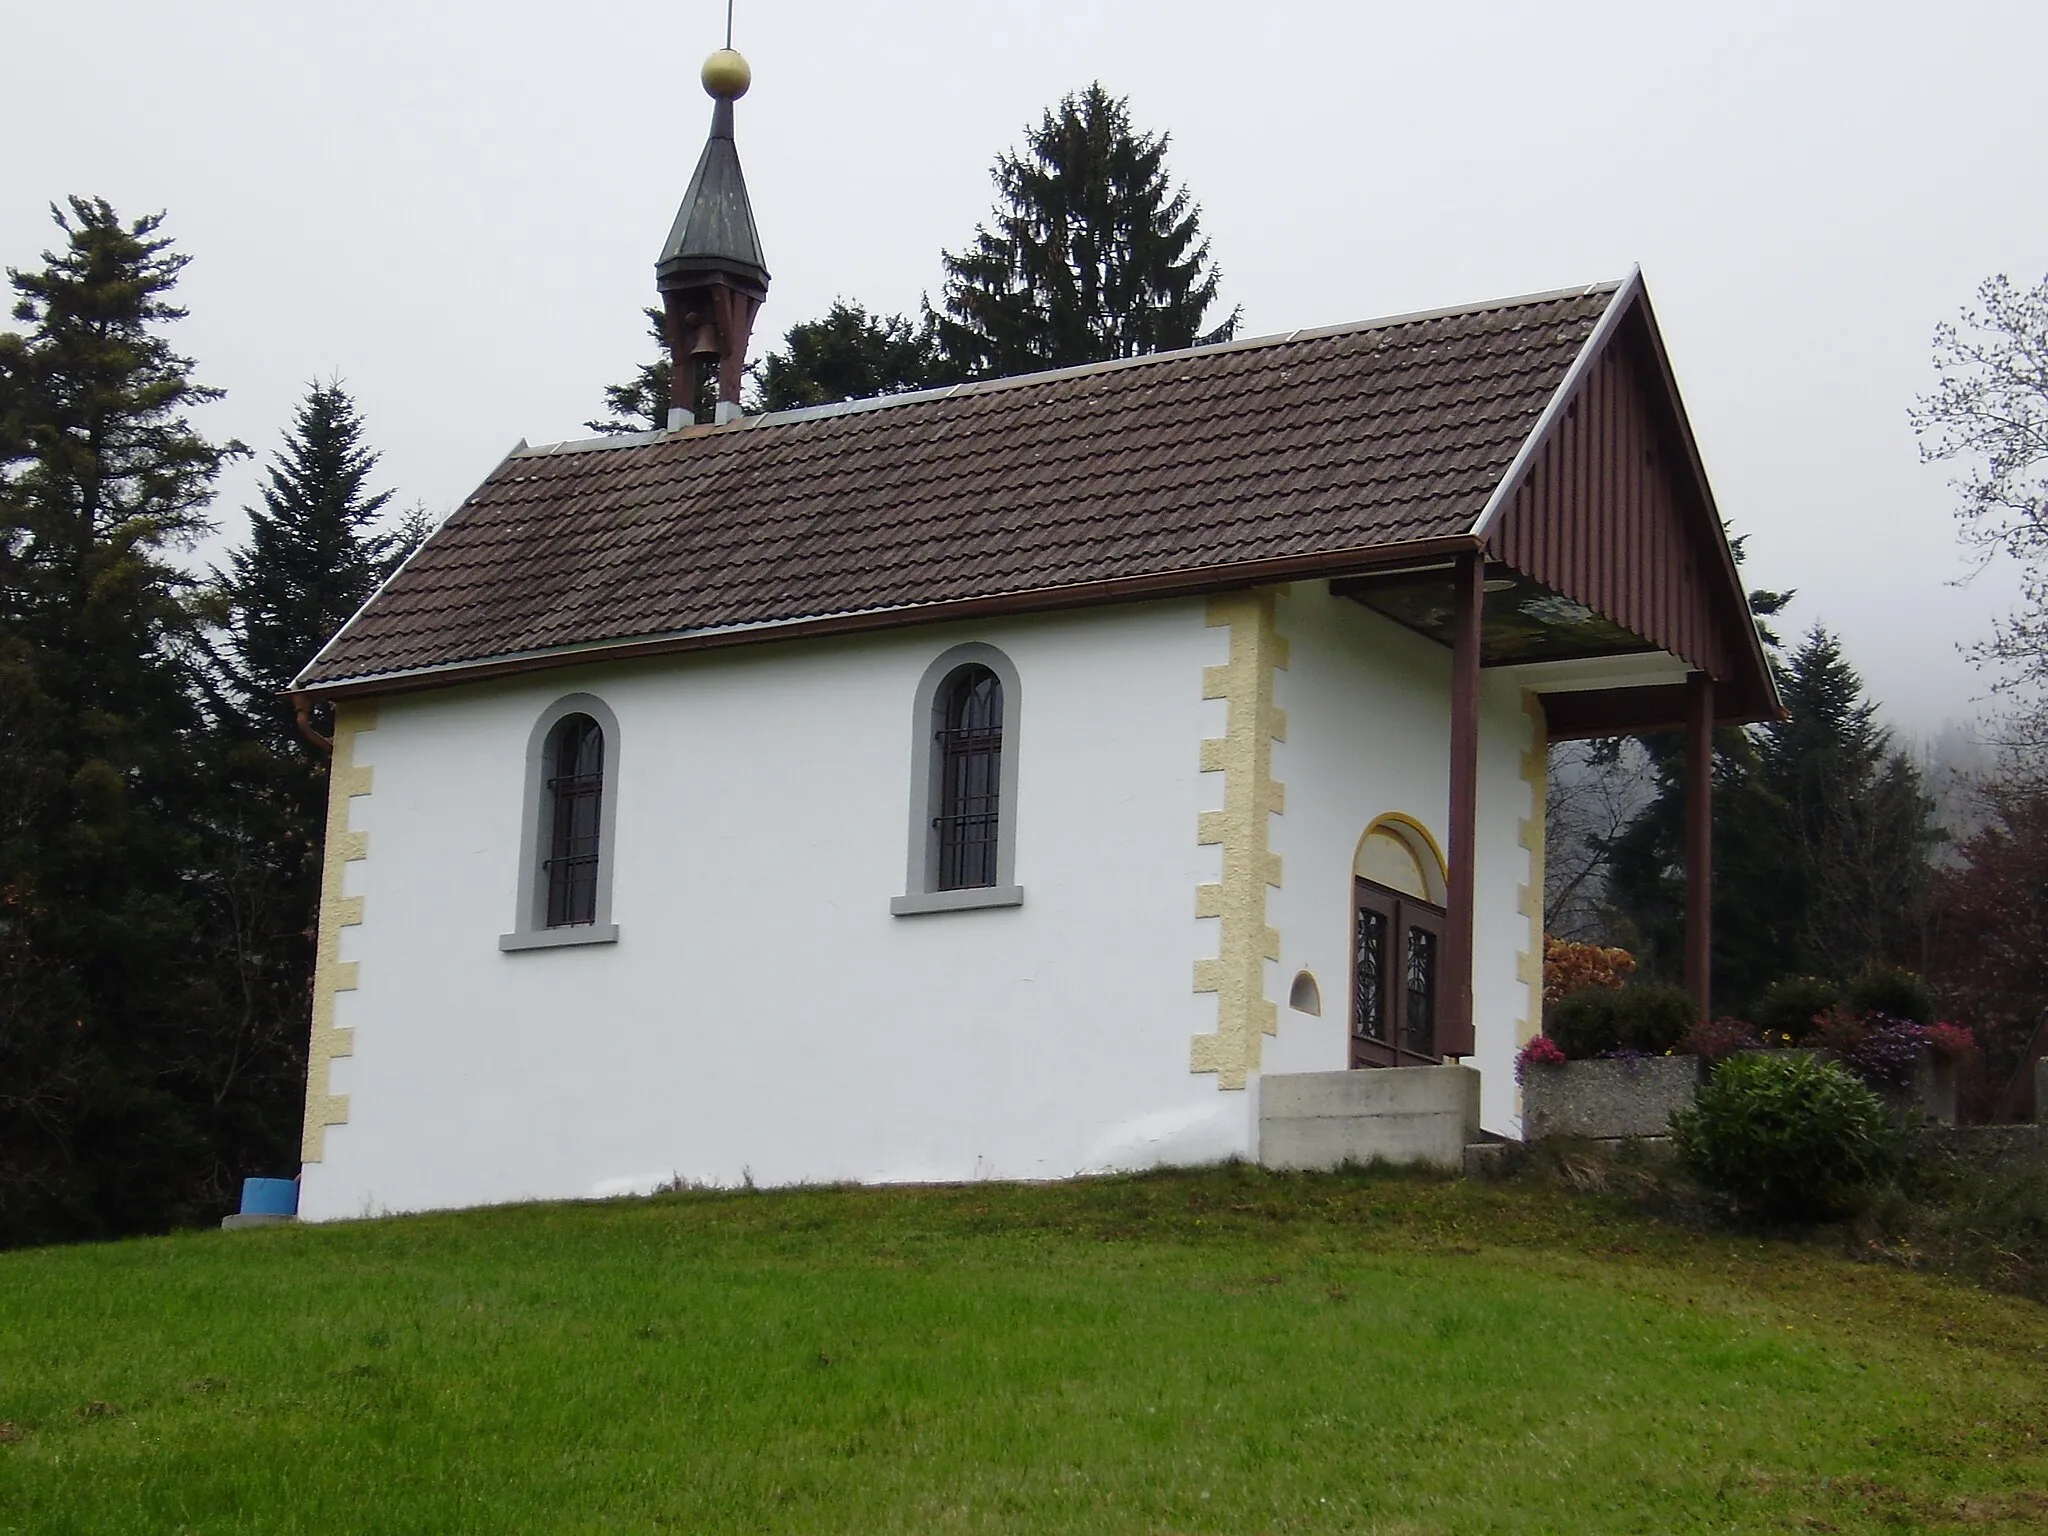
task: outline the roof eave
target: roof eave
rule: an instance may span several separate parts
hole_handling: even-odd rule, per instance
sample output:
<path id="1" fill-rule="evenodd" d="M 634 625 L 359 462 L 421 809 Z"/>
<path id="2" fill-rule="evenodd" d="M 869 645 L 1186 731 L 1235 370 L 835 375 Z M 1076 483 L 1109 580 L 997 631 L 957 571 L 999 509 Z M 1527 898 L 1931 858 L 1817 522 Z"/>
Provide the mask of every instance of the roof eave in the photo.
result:
<path id="1" fill-rule="evenodd" d="M 1467 534 L 1398 543 L 1020 591 L 940 602 L 579 644 L 485 657 L 428 667 L 293 685 L 291 698 L 325 701 L 404 693 L 599 662 L 619 661 L 788 640 L 916 627 L 961 620 L 1049 612 L 1127 602 L 1159 600 L 1297 580 L 1358 574 L 1395 564 L 1446 557 L 1479 547 Z"/>
<path id="2" fill-rule="evenodd" d="M 422 540 L 377 585 L 345 622 L 300 670 L 286 690 L 284 697 L 316 696 L 301 688 L 301 679 L 318 667 L 323 657 L 334 648 L 369 608 L 425 548 L 431 536 Z M 529 451 L 529 443 L 522 437 L 501 459 L 482 483 L 487 484 L 498 475 L 511 460 Z"/>

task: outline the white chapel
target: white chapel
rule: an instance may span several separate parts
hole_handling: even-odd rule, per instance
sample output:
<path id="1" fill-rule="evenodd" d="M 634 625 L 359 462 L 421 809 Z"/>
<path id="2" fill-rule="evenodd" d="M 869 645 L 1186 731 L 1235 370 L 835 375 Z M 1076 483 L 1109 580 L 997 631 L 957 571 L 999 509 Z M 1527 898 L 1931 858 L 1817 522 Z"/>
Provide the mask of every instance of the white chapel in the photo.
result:
<path id="1" fill-rule="evenodd" d="M 703 358 L 720 361 L 712 420 L 512 452 L 298 677 L 302 720 L 331 705 L 332 781 L 299 1208 L 308 1219 L 709 1184 L 1041 1178 L 1268 1154 L 1281 1104 L 1453 1118 L 1468 1138 L 1518 1131 L 1513 1055 L 1540 1020 L 1545 759 L 1551 740 L 1683 729 L 1694 761 L 1692 954 L 1705 955 L 1706 744 L 1713 725 L 1768 718 L 1777 701 L 1642 278 L 806 410 L 745 416 L 738 379 L 769 281 L 733 137 L 745 66 L 723 53 L 706 68 L 714 125 L 655 271 L 684 400 Z"/>

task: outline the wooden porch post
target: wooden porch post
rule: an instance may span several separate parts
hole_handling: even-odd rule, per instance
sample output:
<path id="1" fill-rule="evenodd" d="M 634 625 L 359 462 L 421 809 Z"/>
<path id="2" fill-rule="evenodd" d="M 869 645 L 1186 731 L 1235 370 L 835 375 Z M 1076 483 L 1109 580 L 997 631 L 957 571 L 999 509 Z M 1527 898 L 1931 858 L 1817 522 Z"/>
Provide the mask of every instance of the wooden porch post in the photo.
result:
<path id="1" fill-rule="evenodd" d="M 1710 675 L 1695 670 L 1687 675 L 1687 694 L 1685 823 L 1686 913 L 1684 948 L 1685 986 L 1695 1001 L 1702 1018 L 1710 1017 L 1711 983 L 1712 859 L 1712 795 L 1714 688 Z"/>
<path id="2" fill-rule="evenodd" d="M 1440 1011 L 1438 1050 L 1444 1056 L 1470 1056 L 1475 1049 L 1474 986 L 1478 751 L 1484 563 L 1482 553 L 1475 551 L 1458 556 L 1454 576 L 1455 597 L 1451 692 L 1449 869 L 1444 965 L 1445 990 Z"/>

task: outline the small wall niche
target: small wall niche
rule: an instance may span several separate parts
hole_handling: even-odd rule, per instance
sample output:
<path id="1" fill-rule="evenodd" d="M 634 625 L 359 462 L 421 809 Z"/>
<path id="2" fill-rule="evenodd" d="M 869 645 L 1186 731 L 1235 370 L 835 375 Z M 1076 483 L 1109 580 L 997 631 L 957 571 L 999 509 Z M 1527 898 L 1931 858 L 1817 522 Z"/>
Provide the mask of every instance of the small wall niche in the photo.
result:
<path id="1" fill-rule="evenodd" d="M 1308 970 L 1302 970 L 1296 975 L 1290 989 L 1289 1008 L 1310 1015 L 1321 1016 L 1322 1006 L 1319 986 L 1314 976 Z"/>

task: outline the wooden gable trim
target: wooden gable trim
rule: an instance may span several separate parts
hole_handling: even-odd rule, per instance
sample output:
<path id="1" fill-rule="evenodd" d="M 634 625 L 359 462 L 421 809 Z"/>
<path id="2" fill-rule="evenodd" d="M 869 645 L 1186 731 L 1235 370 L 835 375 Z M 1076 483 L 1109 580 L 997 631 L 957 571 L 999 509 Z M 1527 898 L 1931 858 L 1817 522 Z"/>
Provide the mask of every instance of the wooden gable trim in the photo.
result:
<path id="1" fill-rule="evenodd" d="M 1750 720 L 1774 717 L 1780 708 L 1740 579 L 1639 275 L 1623 287 L 1476 530 L 1491 556 L 1680 657 L 1721 684 L 1723 701 L 1733 714 Z"/>

